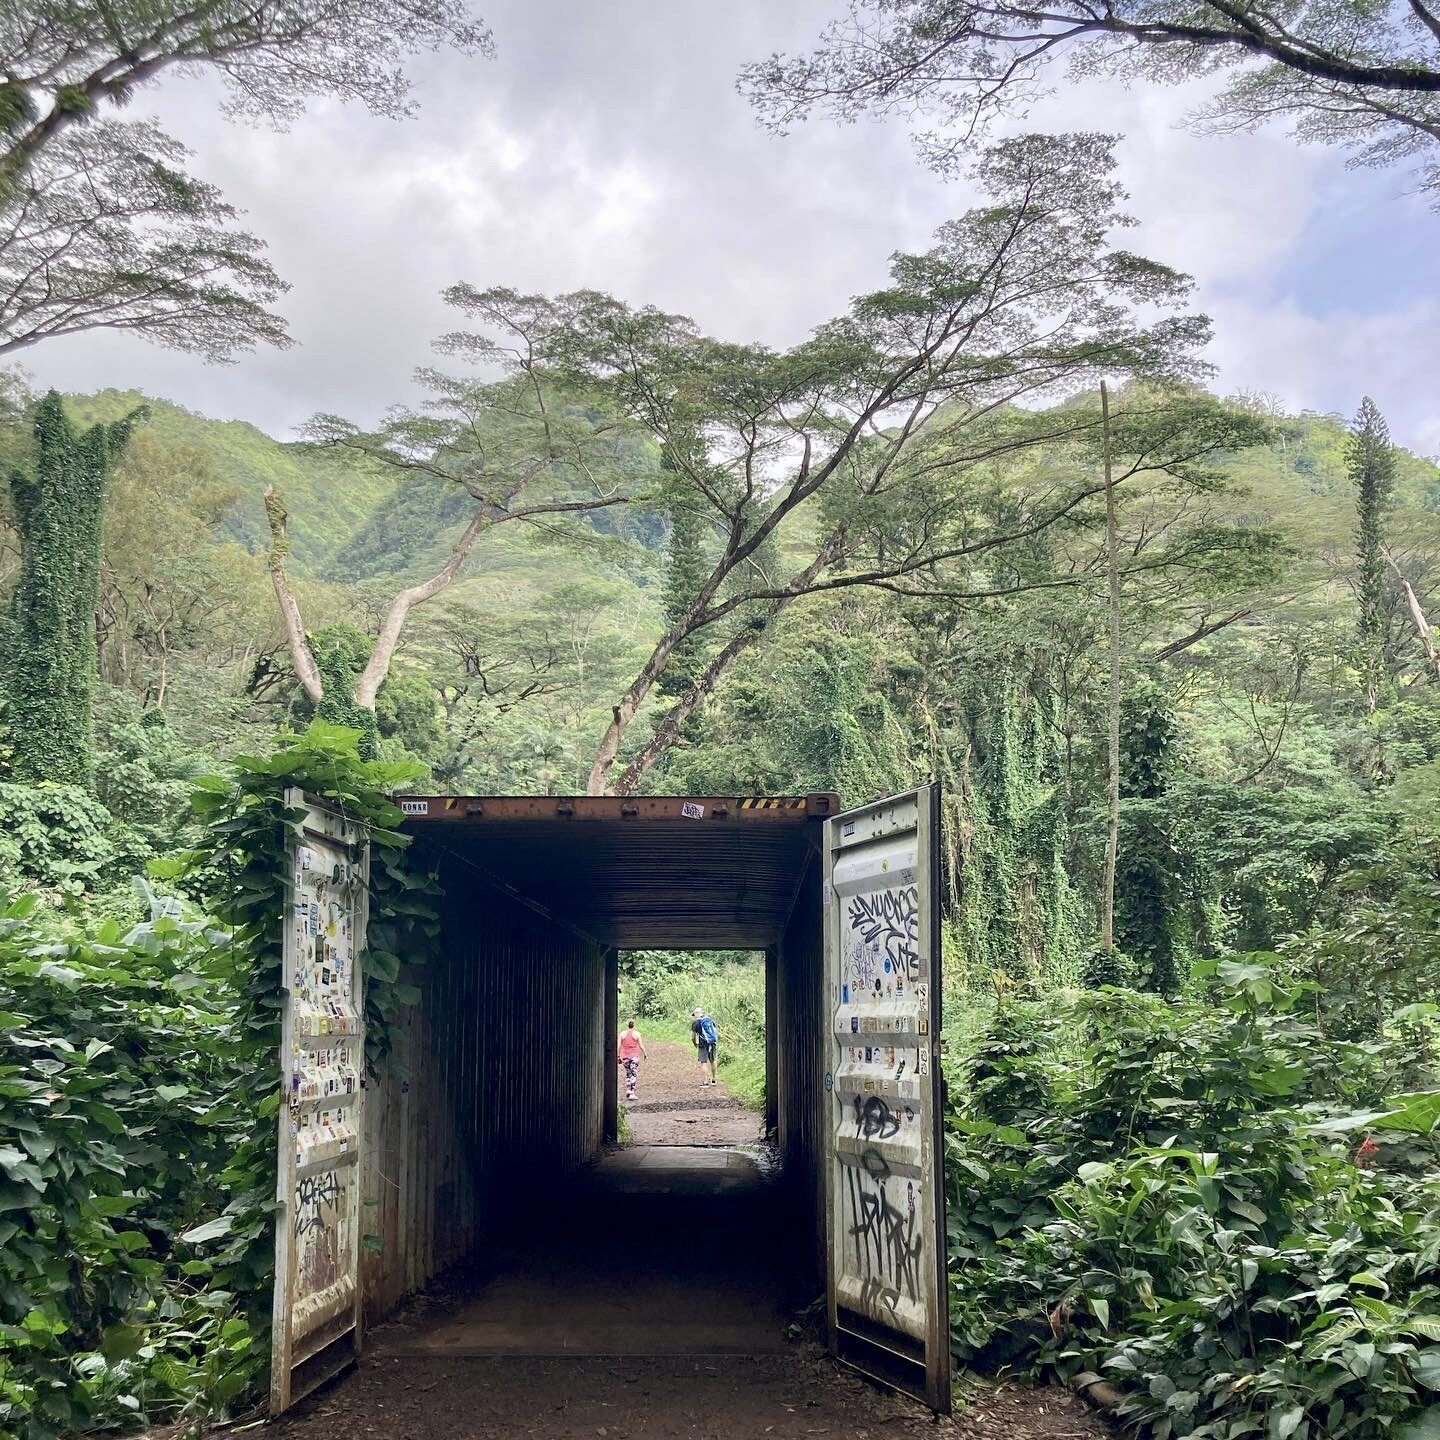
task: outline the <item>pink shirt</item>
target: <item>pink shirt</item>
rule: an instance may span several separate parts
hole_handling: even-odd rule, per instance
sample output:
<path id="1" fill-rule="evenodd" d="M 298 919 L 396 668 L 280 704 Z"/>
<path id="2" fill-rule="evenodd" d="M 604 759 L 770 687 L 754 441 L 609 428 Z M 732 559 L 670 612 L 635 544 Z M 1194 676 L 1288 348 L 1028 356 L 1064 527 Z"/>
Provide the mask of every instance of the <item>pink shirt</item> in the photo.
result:
<path id="1" fill-rule="evenodd" d="M 619 1053 L 622 1059 L 636 1058 L 641 1052 L 641 1040 L 639 1035 L 636 1031 L 627 1028 L 620 1036 L 619 1045 Z"/>

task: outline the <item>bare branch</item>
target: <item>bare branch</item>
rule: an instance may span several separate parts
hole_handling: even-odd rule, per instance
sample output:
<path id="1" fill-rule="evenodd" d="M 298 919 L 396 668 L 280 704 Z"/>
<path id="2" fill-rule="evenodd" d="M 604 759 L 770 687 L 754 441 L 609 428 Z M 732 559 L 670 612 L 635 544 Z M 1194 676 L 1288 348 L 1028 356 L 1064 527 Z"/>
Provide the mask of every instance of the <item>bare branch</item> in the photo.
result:
<path id="1" fill-rule="evenodd" d="M 287 534 L 287 514 L 283 501 L 272 485 L 267 485 L 264 492 L 264 503 L 271 536 L 268 558 L 268 568 L 280 611 L 295 674 L 312 702 L 319 704 L 324 696 L 322 677 L 306 635 L 299 609 L 288 580 L 286 566 L 289 544 Z"/>

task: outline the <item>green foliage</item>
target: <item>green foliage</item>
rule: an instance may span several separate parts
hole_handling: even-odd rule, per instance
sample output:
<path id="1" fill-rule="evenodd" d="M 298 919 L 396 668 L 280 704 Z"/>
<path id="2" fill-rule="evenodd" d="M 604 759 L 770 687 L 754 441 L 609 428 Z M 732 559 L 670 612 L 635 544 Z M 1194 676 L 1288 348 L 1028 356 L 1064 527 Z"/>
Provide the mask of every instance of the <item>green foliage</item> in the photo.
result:
<path id="1" fill-rule="evenodd" d="M 434 688 L 427 678 L 420 674 L 392 672 L 376 696 L 375 725 L 382 739 L 394 741 L 404 756 L 428 757 L 440 752 L 445 739 Z"/>
<path id="2" fill-rule="evenodd" d="M 351 623 L 339 623 L 307 637 L 320 673 L 324 694 L 317 706 L 299 690 L 292 705 L 292 716 L 302 724 L 312 716 L 328 725 L 353 728 L 360 733 L 359 752 L 362 758 L 372 760 L 377 756 L 378 730 L 376 712 L 358 704 L 354 698 L 356 685 L 372 650 L 373 640 Z"/>
<path id="3" fill-rule="evenodd" d="M 719 971 L 748 964 L 751 959 L 748 952 L 730 951 L 701 952 L 656 950 L 621 951 L 619 966 L 621 1008 L 627 1013 L 621 1018 L 668 1019 L 675 1021 L 687 1017 L 699 1001 L 697 986 L 708 985 Z"/>
<path id="4" fill-rule="evenodd" d="M 663 616 L 667 626 L 674 626 L 685 618 L 695 603 L 712 567 L 704 548 L 705 514 L 682 490 L 670 506 L 670 535 L 663 593 Z M 704 647 L 700 636 L 691 633 L 681 641 L 656 686 L 661 694 L 675 696 L 686 694 L 704 668 Z M 662 473 L 674 479 L 676 467 L 667 449 L 661 456 Z"/>
<path id="5" fill-rule="evenodd" d="M 1327 1038 L 1306 1019 L 1305 988 L 1288 984 L 1264 956 L 1207 967 L 1211 997 L 1178 1003 L 1115 988 L 1081 996 L 1062 1006 L 1002 1006 L 966 1075 L 951 1076 L 946 1165 L 951 1231 L 952 1325 L 958 1357 L 982 1368 L 1006 1365 L 1101 1373 L 1122 1389 L 1124 1418 L 1151 1426 L 1153 1435 L 1222 1440 L 1253 1434 L 1379 1438 L 1419 1424 L 1432 1401 L 1440 1326 L 1440 1152 L 1428 1138 L 1356 1148 L 1353 1137 L 1389 1118 L 1394 1133 L 1426 1136 L 1436 1108 L 1420 1095 L 1376 1107 L 1393 1075 L 1384 1051 Z"/>
<path id="6" fill-rule="evenodd" d="M 0 885 L 13 891 L 33 886 L 73 894 L 100 888 L 112 878 L 118 850 L 111 836 L 111 816 L 89 792 L 75 785 L 26 785 L 0 782 Z"/>
<path id="7" fill-rule="evenodd" d="M 952 728 L 938 737 L 937 759 L 951 833 L 959 836 L 961 872 L 951 877 L 952 892 L 958 891 L 955 922 L 967 978 L 976 984 L 998 976 L 1029 983 L 1062 984 L 1075 980 L 1084 918 L 1065 863 L 1069 832 L 1061 770 L 1060 733 L 1055 722 L 1054 698 L 1040 673 L 1023 680 L 1002 661 L 982 674 L 963 664 L 941 685 L 928 677 L 940 703 L 953 714 Z"/>
<path id="8" fill-rule="evenodd" d="M 432 879 L 409 871 L 388 791 L 414 774 L 414 766 L 362 762 L 358 733 L 317 723 L 268 757 L 238 757 L 235 778 L 202 778 L 192 793 L 201 846 L 156 867 L 208 896 L 213 922 L 141 887 L 150 915 L 141 925 L 48 913 L 29 895 L 0 915 L 0 1135 L 0 1237 L 0 1431 L 45 1440 L 59 1433 L 140 1425 L 202 1413 L 225 1413 L 251 1396 L 266 1372 L 273 1268 L 276 1116 L 282 1091 L 277 1070 L 285 840 L 304 813 L 285 804 L 290 786 L 323 797 L 372 829 L 372 856 L 367 968 L 367 1064 L 373 1072 L 387 1061 L 393 1019 L 415 994 L 400 968 L 421 962 L 436 928 Z M 49 864 L 55 884 L 91 879 L 101 863 L 70 858 L 93 843 L 104 811 L 82 791 L 6 785 L 22 847 L 48 839 L 49 851 L 23 851 L 31 871 Z M 116 779 L 116 804 L 139 830 L 167 812 L 172 796 L 155 790 L 152 763 L 170 744 L 162 722 L 121 726 L 117 739 L 132 752 Z M 69 817 L 48 827 L 29 818 L 47 799 Z"/>
<path id="9" fill-rule="evenodd" d="M 208 923 L 147 892 L 149 918 L 132 928 L 51 918 L 28 896 L 0 910 L 0 1203 L 0 1431 L 36 1440 L 86 1430 L 158 1423 L 186 1414 L 203 1382 L 207 1404 L 222 1411 L 242 1393 L 238 1376 L 254 1364 L 254 1336 L 232 1291 L 199 1288 L 181 1236 L 197 1218 L 218 1205 L 232 1145 L 251 1122 L 233 1091 L 236 1053 L 227 1006 L 234 957 Z"/>
<path id="10" fill-rule="evenodd" d="M 264 549 L 269 537 L 262 494 L 268 484 L 285 495 L 289 510 L 290 566 L 297 576 L 319 576 L 335 553 L 397 487 L 394 475 L 357 457 L 340 457 L 303 445 L 278 442 L 247 422 L 212 420 L 166 400 L 150 398 L 134 391 L 103 390 L 92 395 L 70 397 L 66 405 L 78 422 L 113 422 L 143 406 L 148 415 L 147 432 L 174 449 L 204 455 L 216 482 L 234 495 L 216 529 L 217 538 L 237 541 L 252 553 Z M 343 577 L 353 582 L 373 572 L 349 567 Z"/>
<path id="11" fill-rule="evenodd" d="M 374 639 L 349 622 L 340 622 L 311 634 L 308 639 L 322 679 L 324 696 L 317 707 L 297 684 L 290 703 L 291 719 L 303 725 L 313 716 L 329 725 L 354 728 L 361 734 L 360 755 L 367 760 L 381 758 L 396 763 L 425 758 L 442 753 L 444 738 L 434 685 L 422 675 L 392 671 L 378 693 L 374 711 L 360 705 L 354 699 L 356 685 L 373 649 Z M 424 773 L 424 766 L 413 771 L 415 777 Z"/>
<path id="12" fill-rule="evenodd" d="M 12 746 L 11 771 L 16 779 L 88 786 L 91 776 L 92 695 L 96 662 L 94 618 L 99 598 L 99 574 L 106 482 L 127 442 L 136 415 L 77 434 L 66 417 L 60 396 L 52 390 L 35 406 L 34 455 L 30 468 L 11 473 L 10 487 L 21 544 L 21 568 L 4 630 L 6 711 Z"/>
<path id="13" fill-rule="evenodd" d="M 1423 1009 L 1440 991 L 1440 880 L 1432 864 L 1424 868 L 1391 863 L 1353 877 L 1360 897 L 1346 913 L 1288 942 L 1284 954 L 1291 973 L 1314 984 L 1316 1016 L 1327 1033 L 1345 1039 L 1372 1039 L 1388 1033 L 1405 1059 L 1402 1077 L 1420 1084 L 1435 1066 L 1434 1018 Z"/>
<path id="14" fill-rule="evenodd" d="M 128 697 L 112 692 L 97 718 L 95 797 L 110 814 L 112 836 L 132 871 L 142 869 L 149 857 L 171 853 L 199 842 L 190 820 L 190 796 L 194 780 L 212 764 L 210 758 L 193 748 L 171 729 L 162 710 L 139 710 Z"/>
<path id="15" fill-rule="evenodd" d="M 1082 972 L 1083 983 L 1087 988 L 1122 987 L 1129 985 L 1133 978 L 1136 968 L 1125 954 L 1114 947 L 1107 949 L 1097 943 L 1089 949 L 1085 957 Z"/>
<path id="16" fill-rule="evenodd" d="M 1199 888 L 1212 888 L 1224 917 L 1224 941 L 1235 948 L 1274 947 L 1289 935 L 1338 919 L 1352 880 L 1382 862 L 1392 816 L 1350 789 L 1308 790 L 1297 787 L 1271 790 L 1189 779 L 1177 784 L 1165 803 L 1165 823 L 1193 856 Z"/>
<path id="17" fill-rule="evenodd" d="M 706 713 L 683 751 L 672 751 L 656 783 L 667 793 L 720 794 L 775 794 L 835 791 L 852 803 L 903 788 L 907 739 L 892 698 L 885 639 L 860 633 L 854 613 L 816 606 L 813 615 L 785 621 L 767 646 L 764 657 L 730 682 L 723 704 Z"/>

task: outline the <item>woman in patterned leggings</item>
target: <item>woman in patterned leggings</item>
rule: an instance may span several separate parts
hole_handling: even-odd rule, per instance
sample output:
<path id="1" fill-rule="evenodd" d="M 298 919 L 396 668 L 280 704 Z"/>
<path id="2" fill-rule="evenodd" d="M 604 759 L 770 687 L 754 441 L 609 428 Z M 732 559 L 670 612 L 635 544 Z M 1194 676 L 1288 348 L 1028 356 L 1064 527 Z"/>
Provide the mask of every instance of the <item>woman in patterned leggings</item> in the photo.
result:
<path id="1" fill-rule="evenodd" d="M 618 1059 L 625 1072 L 626 1082 L 626 1100 L 636 1100 L 640 1062 L 642 1058 L 648 1059 L 642 1039 L 635 1027 L 635 1021 L 631 1018 L 627 1023 L 627 1029 L 620 1034 L 618 1046 Z"/>

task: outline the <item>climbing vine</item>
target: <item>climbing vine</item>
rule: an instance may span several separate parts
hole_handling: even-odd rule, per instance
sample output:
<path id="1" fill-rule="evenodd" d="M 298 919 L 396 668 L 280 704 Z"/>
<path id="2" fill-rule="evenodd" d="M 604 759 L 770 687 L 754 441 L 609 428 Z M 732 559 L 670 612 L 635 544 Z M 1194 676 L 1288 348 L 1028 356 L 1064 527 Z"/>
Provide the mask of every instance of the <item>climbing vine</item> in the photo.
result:
<path id="1" fill-rule="evenodd" d="M 65 414 L 60 395 L 52 390 L 35 407 L 31 467 L 13 471 L 10 478 L 15 520 L 21 539 L 21 567 L 4 632 L 6 717 L 13 751 L 10 762 L 14 779 L 88 785 L 91 778 L 92 696 L 96 664 L 95 614 L 99 598 L 103 510 L 108 479 L 144 411 L 137 411 L 122 421 L 77 432 Z"/>
<path id="2" fill-rule="evenodd" d="M 239 1296 L 246 1320 L 261 1341 L 247 1361 L 258 1384 L 266 1364 L 274 1253 L 273 1207 L 276 1179 L 276 1126 L 281 1094 L 278 1065 L 282 1003 L 282 932 L 287 904 L 286 844 L 305 812 L 286 803 L 291 787 L 326 801 L 368 828 L 371 845 L 371 880 L 365 968 L 366 1061 L 372 1075 L 383 1069 L 392 1048 L 392 1025 L 402 1007 L 419 999 L 419 991 L 401 978 L 402 965 L 420 965 L 438 928 L 435 880 L 404 863 L 409 839 L 394 828 L 402 816 L 389 793 L 416 776 L 419 766 L 361 760 L 361 732 L 316 720 L 303 735 L 284 739 L 272 756 L 236 758 L 234 778 L 215 776 L 199 780 L 193 801 L 197 816 L 206 823 L 207 847 L 182 858 L 174 868 L 205 894 L 211 913 L 229 929 L 230 950 L 237 958 L 235 1012 L 230 1030 L 236 1090 L 251 1121 L 225 1172 L 225 1213 L 205 1233 L 218 1246 L 206 1259 L 208 1284 Z"/>
<path id="3" fill-rule="evenodd" d="M 691 496 L 673 482 L 676 467 L 667 448 L 661 455 L 662 474 L 676 493 L 668 508 L 671 527 L 663 592 L 663 615 L 667 626 L 673 626 L 688 614 L 709 574 L 710 564 L 703 553 L 704 517 Z M 669 665 L 657 682 L 657 689 L 664 695 L 681 695 L 687 693 L 704 668 L 705 660 L 703 639 L 698 635 L 689 635 L 677 645 Z"/>
<path id="4" fill-rule="evenodd" d="M 1171 996 L 1181 989 L 1188 970 L 1178 847 L 1173 843 L 1173 822 L 1164 803 L 1176 762 L 1177 734 L 1167 695 L 1159 685 L 1147 682 L 1134 687 L 1121 706 L 1121 830 L 1116 882 L 1116 944 L 1137 968 L 1140 988 Z"/>
<path id="5" fill-rule="evenodd" d="M 944 740 L 937 755 L 950 813 L 951 832 L 959 837 L 960 867 L 951 880 L 960 951 L 970 980 L 1074 982 L 1085 932 L 1083 911 L 1064 864 L 1068 833 L 1061 776 L 1060 733 L 1052 715 L 1053 701 L 1040 676 L 1022 679 L 1009 669 L 979 677 L 964 687 L 958 725 Z"/>

